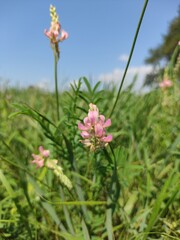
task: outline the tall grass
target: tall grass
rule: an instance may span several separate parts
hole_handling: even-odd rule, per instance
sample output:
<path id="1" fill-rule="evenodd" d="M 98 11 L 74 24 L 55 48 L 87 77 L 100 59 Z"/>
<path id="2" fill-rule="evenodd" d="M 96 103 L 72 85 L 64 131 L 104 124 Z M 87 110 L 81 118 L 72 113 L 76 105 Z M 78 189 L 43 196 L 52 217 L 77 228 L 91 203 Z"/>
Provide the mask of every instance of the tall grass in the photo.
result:
<path id="1" fill-rule="evenodd" d="M 129 87 L 122 92 L 121 99 L 117 102 L 117 106 L 111 119 L 113 123 L 110 130 L 114 137 L 112 144 L 104 150 L 93 154 L 86 150 L 80 142 L 80 133 L 77 129 L 77 122 L 85 116 L 88 108 L 88 103 L 92 102 L 98 105 L 101 112 L 107 117 L 111 109 L 109 101 L 114 95 L 114 90 L 104 90 L 98 91 L 98 86 L 91 87 L 86 79 L 80 79 L 78 83 L 74 83 L 71 90 L 61 94 L 61 118 L 58 126 L 55 122 L 54 109 L 56 108 L 53 94 L 42 92 L 36 89 L 29 89 L 25 90 L 11 89 L 1 93 L 2 100 L 0 104 L 1 114 L 0 132 L 1 140 L 0 157 L 1 161 L 0 182 L 1 186 L 0 194 L 1 198 L 0 205 L 0 227 L 2 237 L 22 239 L 132 239 L 179 239 L 179 233 L 179 175 L 180 137 L 179 133 L 180 121 L 179 90 L 173 95 L 173 89 L 168 89 L 166 93 L 158 89 L 142 95 L 134 94 Z M 54 158 L 58 159 L 66 174 L 71 180 L 74 188 L 69 192 L 48 169 L 35 169 L 31 162 L 31 154 L 41 144 L 51 150 Z M 11 104 L 21 101 L 28 105 Z"/>

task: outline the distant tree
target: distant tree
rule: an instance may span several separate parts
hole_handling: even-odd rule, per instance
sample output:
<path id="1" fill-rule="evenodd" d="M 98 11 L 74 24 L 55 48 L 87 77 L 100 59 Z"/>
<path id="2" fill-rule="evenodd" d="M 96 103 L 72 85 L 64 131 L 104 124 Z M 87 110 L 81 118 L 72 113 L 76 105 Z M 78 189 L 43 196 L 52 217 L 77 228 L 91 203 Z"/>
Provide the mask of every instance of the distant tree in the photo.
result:
<path id="1" fill-rule="evenodd" d="M 175 17 L 171 22 L 169 26 L 167 34 L 163 36 L 162 43 L 158 46 L 156 48 L 152 49 L 149 50 L 149 58 L 148 56 L 145 60 L 146 63 L 156 65 L 161 61 L 159 60 L 164 60 L 162 59 L 169 61 L 176 46 L 178 42 L 179 40 L 180 42 L 180 5 L 178 11 L 178 16 Z"/>
<path id="2" fill-rule="evenodd" d="M 177 45 L 180 40 L 180 5 L 178 11 L 178 16 L 175 17 L 171 22 L 168 29 L 167 34 L 163 36 L 161 44 L 155 48 L 149 50 L 149 56 L 145 59 L 145 63 L 154 65 L 154 68 L 152 72 L 146 75 L 144 83 L 144 86 L 158 86 L 158 82 L 163 78 L 165 68 L 167 68 L 167 65 L 163 68 L 160 63 L 163 59 L 164 60 L 169 64 L 167 73 L 168 72 L 172 77 L 172 70 L 176 75 L 177 80 L 180 80 L 180 56 L 179 49 Z"/>
<path id="3" fill-rule="evenodd" d="M 161 81 L 159 80 L 163 73 L 162 74 L 163 70 L 161 69 L 158 71 L 155 70 L 147 74 L 145 78 L 143 86 L 150 86 L 150 87 L 154 86 L 158 86 L 158 83 Z"/>

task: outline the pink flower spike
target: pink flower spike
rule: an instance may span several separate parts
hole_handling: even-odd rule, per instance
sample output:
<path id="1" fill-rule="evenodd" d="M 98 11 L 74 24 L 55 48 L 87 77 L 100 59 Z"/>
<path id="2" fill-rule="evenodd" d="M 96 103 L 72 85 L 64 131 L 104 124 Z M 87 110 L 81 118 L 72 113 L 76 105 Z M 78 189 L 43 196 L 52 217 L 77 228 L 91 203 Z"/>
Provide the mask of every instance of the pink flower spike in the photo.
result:
<path id="1" fill-rule="evenodd" d="M 63 30 L 61 32 L 61 36 L 59 40 L 60 41 L 64 41 L 65 40 L 69 37 L 68 33 Z"/>
<path id="2" fill-rule="evenodd" d="M 84 118 L 83 123 L 78 123 L 78 128 L 82 131 L 81 134 L 81 136 L 85 139 L 80 141 L 87 147 L 89 147 L 90 151 L 94 151 L 93 152 L 99 149 L 101 149 L 107 146 L 109 142 L 111 142 L 113 137 L 111 136 L 113 135 L 107 135 L 106 130 L 107 127 L 111 126 L 111 120 L 109 119 L 108 118 L 105 122 L 105 116 L 99 114 L 99 110 L 97 106 L 91 103 L 90 102 L 89 107 L 88 116 Z"/>
<path id="3" fill-rule="evenodd" d="M 102 140 L 107 143 L 111 142 L 113 138 L 112 135 L 108 135 L 108 136 L 103 138 Z"/>

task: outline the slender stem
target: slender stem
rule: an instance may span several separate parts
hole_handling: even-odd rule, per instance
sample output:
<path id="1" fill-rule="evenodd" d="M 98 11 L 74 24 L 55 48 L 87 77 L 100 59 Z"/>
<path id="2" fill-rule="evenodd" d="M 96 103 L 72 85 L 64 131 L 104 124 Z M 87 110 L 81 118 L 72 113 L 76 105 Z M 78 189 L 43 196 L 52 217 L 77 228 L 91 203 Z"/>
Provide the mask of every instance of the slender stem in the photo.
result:
<path id="1" fill-rule="evenodd" d="M 110 207 L 108 207 L 106 211 L 106 228 L 107 230 L 108 240 L 112 240 L 114 239 L 113 234 L 113 226 L 112 219 L 113 221 L 112 217 L 113 213 L 112 215 L 112 208 Z M 108 196 L 107 200 L 108 204 L 112 205 L 111 204 L 111 200 L 109 196 Z"/>
<path id="2" fill-rule="evenodd" d="M 109 144 L 113 157 L 113 173 L 111 179 L 111 185 L 109 191 L 109 195 L 107 196 L 107 200 L 108 206 L 106 212 L 106 226 L 108 238 L 108 240 L 114 240 L 113 227 L 113 215 L 116 205 L 117 202 L 119 197 L 119 188 L 118 190 L 119 185 L 116 183 L 118 183 L 117 172 L 117 168 L 116 157 L 113 149 L 111 145 L 112 144 Z M 115 202 L 114 196 L 116 197 L 116 201 Z"/>
<path id="3" fill-rule="evenodd" d="M 123 85 L 126 75 L 131 59 L 134 49 L 137 39 L 139 31 L 143 18 L 148 2 L 148 0 L 145 0 L 145 1 L 142 12 L 141 13 L 141 14 L 138 24 L 134 38 L 131 49 L 128 60 L 126 66 L 122 79 L 117 95 L 116 99 L 113 106 L 112 110 L 110 114 L 110 118 L 111 117 L 114 110 L 117 104 L 118 99 Z"/>
<path id="4" fill-rule="evenodd" d="M 57 118 L 58 122 L 60 118 L 59 107 L 59 100 L 58 85 L 57 73 L 57 69 L 58 59 L 56 53 L 54 53 L 54 72 L 55 86 L 56 103 L 57 113 Z"/>

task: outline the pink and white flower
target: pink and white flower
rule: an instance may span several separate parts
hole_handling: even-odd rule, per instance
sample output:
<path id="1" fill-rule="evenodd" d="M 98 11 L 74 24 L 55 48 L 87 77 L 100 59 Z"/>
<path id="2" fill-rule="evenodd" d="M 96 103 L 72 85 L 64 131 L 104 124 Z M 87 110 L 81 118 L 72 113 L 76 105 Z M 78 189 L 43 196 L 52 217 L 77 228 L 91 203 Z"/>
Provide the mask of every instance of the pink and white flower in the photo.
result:
<path id="1" fill-rule="evenodd" d="M 90 110 L 89 108 L 88 116 L 84 118 L 83 123 L 84 121 L 84 124 L 79 122 L 78 125 L 79 130 L 82 130 L 81 135 L 84 140 L 81 140 L 81 141 L 85 146 L 90 148 L 91 151 L 94 151 L 98 149 L 104 148 L 108 143 L 112 141 L 113 138 L 111 134 L 109 135 L 106 134 L 106 128 L 110 126 L 111 126 L 111 120 L 109 119 L 108 118 L 105 122 L 105 116 L 103 115 L 99 115 L 99 110 L 96 105 L 95 105 L 91 103 L 89 104 Z"/>
<path id="2" fill-rule="evenodd" d="M 44 166 L 45 164 L 45 160 L 49 157 L 50 153 L 50 152 L 49 150 L 45 150 L 42 145 L 41 147 L 40 145 L 39 149 L 39 153 L 38 155 L 34 154 L 32 154 L 33 160 L 32 159 L 32 164 L 36 164 L 36 168 L 40 168 Z"/>
<path id="3" fill-rule="evenodd" d="M 68 33 L 63 30 L 63 28 L 61 31 L 61 26 L 58 20 L 58 16 L 56 12 L 56 8 L 52 6 L 50 6 L 50 14 L 52 19 L 51 22 L 51 26 L 49 30 L 45 30 L 44 33 L 50 40 L 50 42 L 54 44 L 58 44 L 58 42 L 61 42 L 67 39 L 68 37 Z"/>
<path id="4" fill-rule="evenodd" d="M 48 158 L 50 154 L 50 151 L 49 150 L 45 150 L 42 145 L 41 147 L 40 145 L 39 150 L 40 154 L 44 157 Z"/>
<path id="5" fill-rule="evenodd" d="M 173 85 L 172 81 L 168 79 L 164 79 L 160 84 L 159 82 L 159 87 L 163 89 L 165 89 L 171 87 Z"/>
<path id="6" fill-rule="evenodd" d="M 59 22 L 57 23 L 52 22 L 51 25 L 50 29 L 49 30 L 45 30 L 44 32 L 46 36 L 50 39 L 51 43 L 57 44 L 55 43 L 61 42 L 67 39 L 69 35 L 68 34 L 67 32 L 62 29 L 61 31 L 61 26 Z"/>

